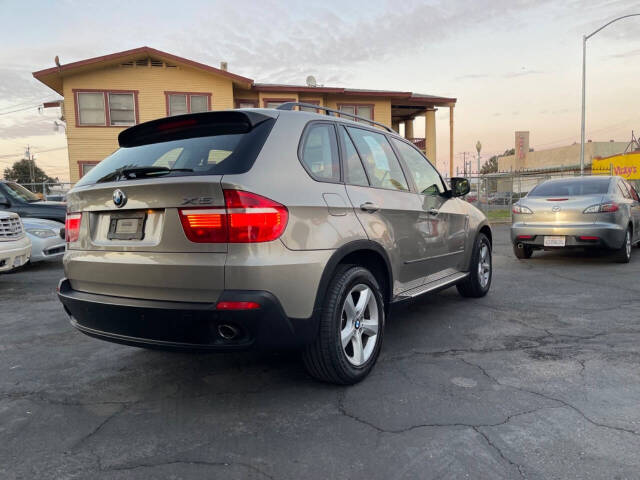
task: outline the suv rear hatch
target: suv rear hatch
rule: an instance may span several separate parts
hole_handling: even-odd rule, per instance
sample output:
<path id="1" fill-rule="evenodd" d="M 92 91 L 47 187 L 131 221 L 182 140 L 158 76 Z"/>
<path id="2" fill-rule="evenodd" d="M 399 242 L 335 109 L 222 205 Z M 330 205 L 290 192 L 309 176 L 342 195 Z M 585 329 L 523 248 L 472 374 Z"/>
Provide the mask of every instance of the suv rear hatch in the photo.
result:
<path id="1" fill-rule="evenodd" d="M 212 112 L 167 118 L 141 124 L 123 131 L 119 137 L 120 148 L 90 171 L 68 195 L 67 241 L 68 252 L 65 258 L 65 271 L 73 289 L 84 292 L 142 299 L 199 302 L 215 302 L 224 287 L 224 268 L 227 250 L 225 196 L 220 183 L 224 174 L 245 173 L 250 169 L 259 153 L 275 121 L 274 115 L 248 111 Z"/>

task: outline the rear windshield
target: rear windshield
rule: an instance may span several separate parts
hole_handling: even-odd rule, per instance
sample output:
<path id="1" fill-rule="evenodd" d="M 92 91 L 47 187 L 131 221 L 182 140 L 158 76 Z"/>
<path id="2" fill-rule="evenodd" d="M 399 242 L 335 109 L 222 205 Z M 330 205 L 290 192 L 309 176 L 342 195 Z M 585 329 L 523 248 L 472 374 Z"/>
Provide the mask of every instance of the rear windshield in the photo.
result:
<path id="1" fill-rule="evenodd" d="M 120 180 L 126 177 L 117 175 L 119 171 L 130 169 L 142 169 L 153 166 L 157 171 L 136 177 L 148 177 L 153 175 L 170 176 L 201 175 L 216 175 L 244 173 L 250 169 L 262 147 L 273 125 L 274 120 L 266 120 L 247 132 L 224 134 L 224 130 L 215 135 L 155 142 L 150 144 L 120 148 L 97 165 L 78 182 L 77 186 Z"/>
<path id="2" fill-rule="evenodd" d="M 585 178 L 561 180 L 542 183 L 534 188 L 528 195 L 530 197 L 547 197 L 591 195 L 600 194 L 607 194 L 609 187 L 610 179 L 606 177 L 600 178 Z"/>

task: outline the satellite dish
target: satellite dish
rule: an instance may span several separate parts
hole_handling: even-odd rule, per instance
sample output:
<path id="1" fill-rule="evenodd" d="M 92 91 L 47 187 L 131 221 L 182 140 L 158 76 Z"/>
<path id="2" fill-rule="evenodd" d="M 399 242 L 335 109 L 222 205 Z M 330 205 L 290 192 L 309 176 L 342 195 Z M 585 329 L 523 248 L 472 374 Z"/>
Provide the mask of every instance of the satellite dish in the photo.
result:
<path id="1" fill-rule="evenodd" d="M 317 86 L 317 82 L 314 76 L 310 75 L 308 77 L 307 75 L 306 82 L 307 86 L 311 87 L 315 87 Z"/>

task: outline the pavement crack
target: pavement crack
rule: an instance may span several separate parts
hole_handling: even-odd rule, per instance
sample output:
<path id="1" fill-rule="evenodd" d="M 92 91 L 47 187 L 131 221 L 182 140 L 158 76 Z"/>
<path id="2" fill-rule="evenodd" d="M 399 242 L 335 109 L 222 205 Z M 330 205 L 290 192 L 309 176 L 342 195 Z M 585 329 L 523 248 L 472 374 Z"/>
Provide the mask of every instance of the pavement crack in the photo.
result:
<path id="1" fill-rule="evenodd" d="M 377 433 L 392 434 L 403 434 L 417 429 L 433 427 L 434 428 L 466 428 L 495 427 L 505 425 L 515 418 L 534 413 L 545 409 L 560 408 L 564 405 L 548 405 L 537 407 L 532 409 L 511 414 L 505 417 L 504 420 L 498 422 L 481 424 L 459 422 L 443 423 L 423 423 L 412 425 L 399 429 L 386 429 L 379 426 L 372 422 L 362 418 L 346 410 L 344 406 L 344 393 L 340 393 L 338 401 L 338 409 L 341 414 L 375 430 Z"/>
<path id="2" fill-rule="evenodd" d="M 584 412 L 574 405 L 560 398 L 533 390 L 508 384 L 503 384 L 487 372 L 487 370 L 480 365 L 461 358 L 463 362 L 468 364 L 477 368 L 488 378 L 497 384 L 504 387 L 513 389 L 535 395 L 545 399 L 557 402 L 566 407 L 576 412 L 589 423 L 595 426 L 602 428 L 609 429 L 623 433 L 627 433 L 636 436 L 640 436 L 640 434 L 634 430 L 622 427 L 615 426 L 596 421 L 589 417 Z"/>
<path id="3" fill-rule="evenodd" d="M 510 465 L 516 468 L 521 478 L 526 479 L 527 478 L 523 471 L 523 467 L 519 464 L 515 462 L 505 455 L 503 451 L 494 443 L 490 439 L 485 433 L 480 430 L 480 427 L 472 427 L 474 431 L 481 435 L 488 445 L 497 452 L 500 457 Z"/>
<path id="4" fill-rule="evenodd" d="M 153 462 L 140 462 L 124 465 L 107 467 L 102 469 L 102 471 L 129 471 L 138 469 L 181 464 L 182 465 L 195 465 L 215 467 L 220 467 L 241 466 L 271 480 L 275 480 L 275 478 L 254 465 L 242 462 L 225 462 L 221 461 L 217 462 L 213 461 L 178 459 L 173 459 L 173 460 Z"/>
<path id="5" fill-rule="evenodd" d="M 122 405 L 118 409 L 108 416 L 101 422 L 90 432 L 82 437 L 72 445 L 71 450 L 75 450 L 76 449 L 96 435 L 103 429 L 105 425 L 111 421 L 111 420 L 125 411 L 129 407 Z"/>

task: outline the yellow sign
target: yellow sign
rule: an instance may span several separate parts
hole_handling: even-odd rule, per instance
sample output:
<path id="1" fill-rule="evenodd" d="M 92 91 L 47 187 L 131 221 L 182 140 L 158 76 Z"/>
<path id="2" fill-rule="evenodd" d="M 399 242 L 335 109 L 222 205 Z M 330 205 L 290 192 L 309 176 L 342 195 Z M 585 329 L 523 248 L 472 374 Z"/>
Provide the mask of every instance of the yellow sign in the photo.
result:
<path id="1" fill-rule="evenodd" d="M 625 154 L 621 154 L 603 158 L 594 158 L 592 161 L 592 173 L 595 175 L 616 175 L 624 178 L 628 180 L 640 180 L 640 152 L 633 152 Z"/>

